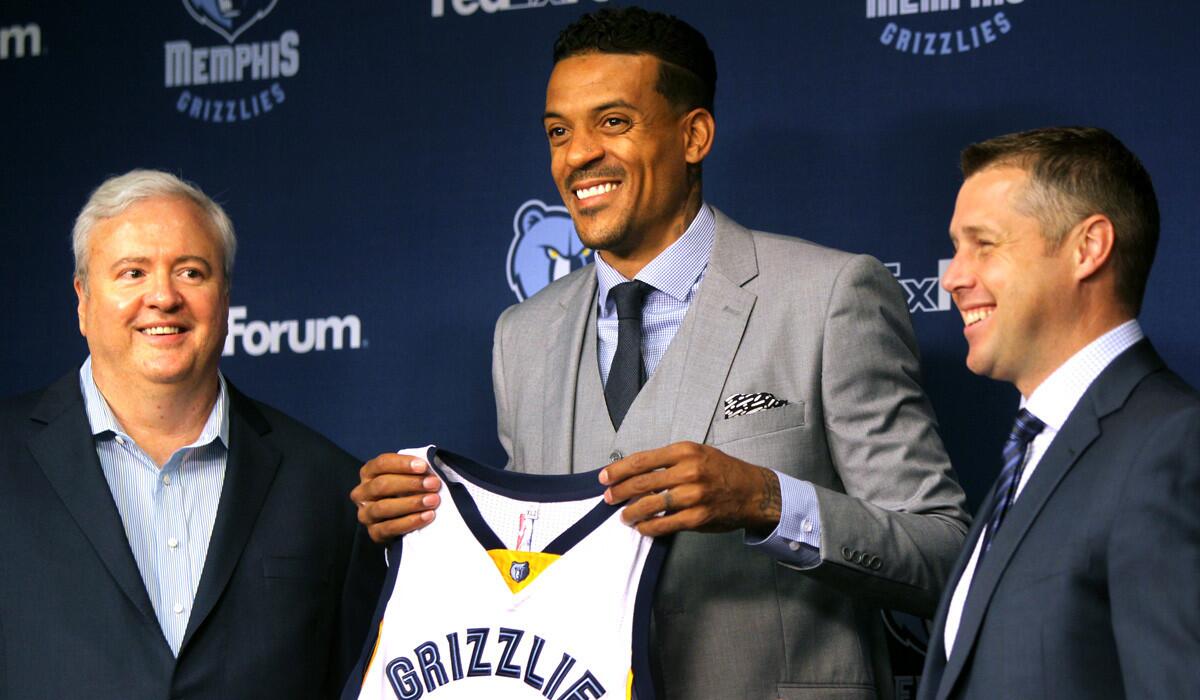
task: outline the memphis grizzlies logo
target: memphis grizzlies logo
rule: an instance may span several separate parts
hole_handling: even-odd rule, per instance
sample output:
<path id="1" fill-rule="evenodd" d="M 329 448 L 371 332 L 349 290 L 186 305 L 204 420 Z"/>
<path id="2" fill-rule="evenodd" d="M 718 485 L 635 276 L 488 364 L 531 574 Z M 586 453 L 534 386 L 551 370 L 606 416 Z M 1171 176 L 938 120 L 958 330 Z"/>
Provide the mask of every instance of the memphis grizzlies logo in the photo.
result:
<path id="1" fill-rule="evenodd" d="M 513 562 L 510 567 L 509 574 L 513 581 L 519 583 L 527 578 L 530 572 L 530 566 L 529 562 Z"/>
<path id="2" fill-rule="evenodd" d="M 507 277 L 509 285 L 519 301 L 525 300 L 552 282 L 591 262 L 595 252 L 580 241 L 566 208 L 562 206 L 549 206 L 536 199 L 525 202 L 518 210 L 513 221 L 514 236 L 507 256 Z"/>
<path id="3" fill-rule="evenodd" d="M 866 0 L 866 20 L 885 20 L 878 38 L 880 44 L 901 53 L 914 56 L 956 56 L 982 49 L 1002 39 L 1013 31 L 1016 23 L 1010 14 L 1018 14 L 1021 10 L 1010 7 L 1020 5 L 1026 0 L 921 0 L 919 4 L 914 0 Z"/>
<path id="4" fill-rule="evenodd" d="M 185 7 L 194 19 L 218 33 L 231 43 L 245 30 L 272 11 L 279 0 L 183 0 Z"/>
<path id="5" fill-rule="evenodd" d="M 927 620 L 905 613 L 890 610 L 882 611 L 882 616 L 887 629 L 897 642 L 919 654 L 925 655 L 929 646 L 930 636 L 930 624 Z"/>

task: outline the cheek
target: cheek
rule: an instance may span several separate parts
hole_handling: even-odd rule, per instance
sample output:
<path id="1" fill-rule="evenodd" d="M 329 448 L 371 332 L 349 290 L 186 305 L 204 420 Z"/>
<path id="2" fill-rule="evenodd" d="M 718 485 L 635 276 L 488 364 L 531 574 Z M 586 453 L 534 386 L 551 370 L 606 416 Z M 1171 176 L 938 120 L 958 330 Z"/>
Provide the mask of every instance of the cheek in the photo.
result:
<path id="1" fill-rule="evenodd" d="M 115 314 L 122 317 L 136 314 L 140 307 L 141 297 L 139 294 L 113 295 L 109 300 L 109 305 Z"/>
<path id="2" fill-rule="evenodd" d="M 561 186 L 568 170 L 565 164 L 565 150 L 561 148 L 551 151 L 550 167 L 552 178 Z"/>

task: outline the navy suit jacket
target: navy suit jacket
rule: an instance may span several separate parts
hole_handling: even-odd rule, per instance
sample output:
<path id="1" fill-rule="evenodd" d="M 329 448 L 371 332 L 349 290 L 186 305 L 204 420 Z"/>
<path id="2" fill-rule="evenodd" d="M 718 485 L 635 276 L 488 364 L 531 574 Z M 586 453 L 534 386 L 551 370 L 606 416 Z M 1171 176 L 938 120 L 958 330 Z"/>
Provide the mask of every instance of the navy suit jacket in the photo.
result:
<path id="1" fill-rule="evenodd" d="M 82 697 L 98 700 L 288 698 L 334 698 L 364 638 L 383 575 L 383 560 L 359 528 L 347 493 L 357 482 L 358 461 L 306 427 L 229 387 L 230 456 L 208 553 L 178 660 L 172 655 L 153 610 L 96 453 L 79 386 L 77 371 L 43 391 L 0 402 L 0 698 L 7 700 Z"/>
<path id="2" fill-rule="evenodd" d="M 970 698 L 1200 698 L 1200 396 L 1165 366 L 1148 341 L 1141 341 L 1117 357 L 1087 390 L 1047 450 L 975 572 L 950 660 L 945 656 L 944 626 L 953 583 L 945 589 L 933 628 L 920 694 L 921 699 Z M 977 517 L 950 581 L 958 581 L 987 519 Z M 989 513 L 995 492 L 986 499 L 979 512 Z"/>

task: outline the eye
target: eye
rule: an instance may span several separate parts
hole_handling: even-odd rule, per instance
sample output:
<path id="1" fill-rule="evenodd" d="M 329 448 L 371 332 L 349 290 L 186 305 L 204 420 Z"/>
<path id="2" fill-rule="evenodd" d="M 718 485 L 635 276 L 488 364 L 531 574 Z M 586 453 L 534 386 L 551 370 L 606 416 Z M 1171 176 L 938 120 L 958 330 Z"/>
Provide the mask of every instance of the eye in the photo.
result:
<path id="1" fill-rule="evenodd" d="M 143 270 L 136 268 L 126 268 L 120 272 L 119 277 L 123 279 L 136 279 L 146 276 Z"/>
<path id="2" fill-rule="evenodd" d="M 631 123 L 629 119 L 621 116 L 610 115 L 603 118 L 602 124 L 605 129 L 612 131 L 621 131 L 628 128 Z"/>
<path id="3" fill-rule="evenodd" d="M 559 252 L 553 248 L 545 245 L 544 250 L 548 258 L 552 260 L 557 260 L 562 256 Z"/>
<path id="4" fill-rule="evenodd" d="M 179 270 L 177 274 L 180 277 L 186 280 L 193 281 L 200 281 L 206 278 L 206 275 L 204 271 L 198 268 L 188 267 Z"/>
<path id="5" fill-rule="evenodd" d="M 556 125 L 554 126 L 550 126 L 546 131 L 549 141 L 553 144 L 561 143 L 567 137 L 567 129 L 562 126 Z"/>

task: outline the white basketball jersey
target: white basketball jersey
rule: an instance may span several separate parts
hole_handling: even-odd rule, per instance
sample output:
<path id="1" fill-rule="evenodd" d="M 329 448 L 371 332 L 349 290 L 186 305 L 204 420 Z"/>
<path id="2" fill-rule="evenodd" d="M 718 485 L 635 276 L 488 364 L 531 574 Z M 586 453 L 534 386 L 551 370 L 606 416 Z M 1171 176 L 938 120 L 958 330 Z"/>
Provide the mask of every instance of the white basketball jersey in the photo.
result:
<path id="1" fill-rule="evenodd" d="M 375 639 L 370 639 L 342 697 L 366 700 L 453 700 L 510 699 L 588 700 L 596 698 L 654 700 L 648 652 L 650 607 L 667 543 L 643 536 L 619 520 L 620 505 L 606 505 L 597 472 L 568 475 L 532 475 L 493 469 L 431 446 L 401 453 L 425 458 L 442 480 L 441 504 L 432 523 L 395 541 L 388 550 L 389 574 L 376 612 Z"/>

